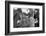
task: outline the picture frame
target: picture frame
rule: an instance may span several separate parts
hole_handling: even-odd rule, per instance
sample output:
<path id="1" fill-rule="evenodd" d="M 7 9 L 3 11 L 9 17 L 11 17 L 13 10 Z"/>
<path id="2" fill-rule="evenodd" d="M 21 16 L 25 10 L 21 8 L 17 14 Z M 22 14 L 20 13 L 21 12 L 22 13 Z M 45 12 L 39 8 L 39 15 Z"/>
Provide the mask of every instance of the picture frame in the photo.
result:
<path id="1" fill-rule="evenodd" d="M 19 1 L 5 1 L 5 35 L 18 35 L 18 34 L 34 34 L 34 33 L 44 33 L 45 30 L 44 28 L 44 25 L 45 25 L 45 4 L 44 3 L 39 3 L 39 2 L 19 2 Z M 42 21 L 42 22 L 40 22 L 40 25 L 41 27 L 35 27 L 36 28 L 26 27 L 26 28 L 17 28 L 10 25 L 14 25 L 12 24 L 13 22 L 12 21 L 13 21 L 13 18 L 12 17 L 14 16 L 14 13 L 13 13 L 13 7 L 15 9 L 17 8 L 17 9 L 20 8 L 23 9 L 24 8 L 25 9 L 25 8 L 33 8 L 33 9 L 37 9 L 38 8 L 40 11 L 39 13 L 40 13 L 40 15 L 39 15 L 40 17 L 39 18 L 40 21 Z M 42 7 L 40 8 L 40 7 Z M 43 16 L 41 17 L 41 16 Z M 33 29 L 31 30 L 31 29 Z M 17 10 L 18 11 L 18 10 Z M 12 13 L 11 12 L 12 12 Z M 42 14 L 41 14 L 42 13 Z M 40 18 L 41 18 L 41 19 Z M 15 20 L 15 19 L 14 19 Z M 14 29 L 15 28 L 15 29 Z M 35 29 L 36 29 L 36 30 Z M 38 29 L 38 30 L 37 30 Z M 34 31 L 35 30 L 35 31 Z"/>

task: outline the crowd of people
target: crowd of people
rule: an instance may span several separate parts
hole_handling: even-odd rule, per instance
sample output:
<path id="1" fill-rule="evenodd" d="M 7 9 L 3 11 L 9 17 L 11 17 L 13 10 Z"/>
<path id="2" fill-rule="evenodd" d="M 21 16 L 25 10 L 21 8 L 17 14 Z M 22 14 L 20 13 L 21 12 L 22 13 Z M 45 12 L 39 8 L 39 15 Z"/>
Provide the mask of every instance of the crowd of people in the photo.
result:
<path id="1" fill-rule="evenodd" d="M 37 27 L 37 23 L 39 25 L 38 19 L 39 20 L 39 16 L 38 16 L 39 14 L 38 14 L 39 13 L 39 10 L 38 9 L 35 9 L 37 12 L 33 11 L 33 9 L 27 9 L 27 11 L 29 11 L 29 13 L 28 14 L 24 13 L 21 8 L 18 8 L 17 10 L 14 9 L 13 13 L 14 12 L 13 20 L 14 20 L 14 27 Z M 38 13 L 37 13 L 38 12 Z"/>

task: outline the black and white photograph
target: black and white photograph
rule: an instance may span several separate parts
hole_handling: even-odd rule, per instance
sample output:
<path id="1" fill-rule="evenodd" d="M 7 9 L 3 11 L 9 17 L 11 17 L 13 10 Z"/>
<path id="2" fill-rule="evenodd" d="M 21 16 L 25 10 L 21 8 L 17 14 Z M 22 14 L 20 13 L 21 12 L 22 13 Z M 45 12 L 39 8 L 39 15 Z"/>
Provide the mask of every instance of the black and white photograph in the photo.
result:
<path id="1" fill-rule="evenodd" d="M 5 13 L 6 11 L 5 15 L 7 16 L 5 16 L 6 20 L 5 27 L 6 33 L 5 31 L 6 36 L 8 34 L 12 35 L 12 34 L 16 35 L 14 34 L 28 34 L 33 33 L 31 34 L 36 33 L 44 33 L 44 3 L 37 3 L 31 2 L 33 3 L 29 2 L 17 2 L 11 1 L 13 2 L 7 1 L 9 2 L 5 2 L 5 7 L 6 5 L 5 11 L 6 9 Z"/>
<path id="2" fill-rule="evenodd" d="M 14 21 L 13 25 L 14 23 L 14 28 L 18 28 L 21 27 L 19 28 L 24 27 L 39 27 L 39 9 L 26 8 L 13 8 L 13 23 Z"/>

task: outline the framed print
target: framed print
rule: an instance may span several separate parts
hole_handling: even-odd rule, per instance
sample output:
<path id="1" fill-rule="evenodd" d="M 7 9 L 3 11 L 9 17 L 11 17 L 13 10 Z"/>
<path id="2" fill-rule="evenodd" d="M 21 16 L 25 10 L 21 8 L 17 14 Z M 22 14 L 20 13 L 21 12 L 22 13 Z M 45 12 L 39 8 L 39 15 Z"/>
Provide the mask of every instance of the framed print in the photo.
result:
<path id="1" fill-rule="evenodd" d="M 45 12 L 44 3 L 40 3 L 32 2 L 24 2 L 12 1 L 5 1 L 5 35 L 10 35 L 23 34 L 27 34 L 40 33 L 44 33 L 44 21 L 45 23 L 44 19 L 45 13 L 44 15 Z"/>

